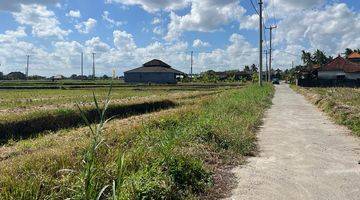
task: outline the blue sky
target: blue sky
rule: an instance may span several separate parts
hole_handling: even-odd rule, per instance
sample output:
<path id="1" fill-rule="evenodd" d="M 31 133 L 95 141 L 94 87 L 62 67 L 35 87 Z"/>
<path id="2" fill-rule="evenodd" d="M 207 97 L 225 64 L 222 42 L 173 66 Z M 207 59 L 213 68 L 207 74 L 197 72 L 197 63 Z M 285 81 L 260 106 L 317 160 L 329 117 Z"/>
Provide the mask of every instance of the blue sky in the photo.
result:
<path id="1" fill-rule="evenodd" d="M 81 52 L 85 53 L 85 74 L 89 74 L 91 67 L 91 53 L 96 52 L 97 75 L 110 74 L 114 68 L 119 76 L 124 71 L 136 67 L 153 58 L 158 58 L 185 72 L 189 72 L 190 58 L 190 51 L 194 51 L 194 71 L 198 72 L 211 69 L 216 70 L 241 69 L 245 65 L 258 64 L 258 18 L 249 0 L 94 0 L 90 1 L 80 0 L 0 0 L 0 16 L 2 20 L 0 27 L 0 71 L 7 73 L 14 71 L 24 71 L 27 53 L 31 56 L 30 74 L 36 74 L 48 76 L 59 74 L 68 75 L 79 74 Z M 279 27 L 274 32 L 274 67 L 284 69 L 289 67 L 292 61 L 300 65 L 299 55 L 302 49 L 310 51 L 320 49 L 333 56 L 342 52 L 344 48 L 360 48 L 360 0 L 264 0 L 265 26 L 275 24 Z M 264 47 L 268 48 L 268 31 Z M 253 0 L 256 6 L 257 0 Z"/>

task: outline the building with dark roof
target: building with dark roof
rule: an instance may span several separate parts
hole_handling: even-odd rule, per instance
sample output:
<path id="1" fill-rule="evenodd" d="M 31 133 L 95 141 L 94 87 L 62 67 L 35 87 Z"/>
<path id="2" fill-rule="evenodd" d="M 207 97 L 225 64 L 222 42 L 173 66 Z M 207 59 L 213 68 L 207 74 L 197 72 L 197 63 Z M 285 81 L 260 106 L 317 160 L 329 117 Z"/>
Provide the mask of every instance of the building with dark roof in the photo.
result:
<path id="1" fill-rule="evenodd" d="M 360 64 L 352 62 L 351 61 L 340 56 L 339 56 L 324 66 L 319 68 L 318 69 L 318 78 L 321 79 L 354 79 L 352 80 L 360 79 Z"/>
<path id="2" fill-rule="evenodd" d="M 172 68 L 171 66 L 160 60 L 154 59 L 142 65 L 142 67 L 137 68 L 124 72 L 124 79 L 126 83 L 149 83 L 168 84 L 172 84 L 177 83 L 177 77 L 186 75 L 186 74 L 182 72 Z"/>

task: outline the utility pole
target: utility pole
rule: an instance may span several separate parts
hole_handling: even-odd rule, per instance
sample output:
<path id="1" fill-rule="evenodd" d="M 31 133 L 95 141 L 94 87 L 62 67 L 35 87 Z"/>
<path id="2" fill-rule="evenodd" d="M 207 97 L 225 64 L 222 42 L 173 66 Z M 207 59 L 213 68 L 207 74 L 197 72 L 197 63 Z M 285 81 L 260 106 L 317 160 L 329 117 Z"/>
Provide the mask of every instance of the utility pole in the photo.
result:
<path id="1" fill-rule="evenodd" d="M 83 51 L 81 54 L 81 80 L 83 77 Z"/>
<path id="2" fill-rule="evenodd" d="M 263 4 L 262 0 L 259 0 L 259 32 L 260 36 L 259 41 L 259 85 L 262 86 L 262 68 L 263 62 L 262 64 L 263 51 L 263 47 L 262 45 L 263 41 L 262 36 L 263 38 L 262 32 L 263 32 L 262 9 Z"/>
<path id="3" fill-rule="evenodd" d="M 97 53 L 92 53 L 93 63 L 93 79 L 95 79 L 95 54 Z"/>
<path id="4" fill-rule="evenodd" d="M 27 80 L 28 79 L 29 65 L 29 61 L 30 55 L 26 55 L 27 57 L 27 64 L 25 72 L 26 76 Z"/>
<path id="5" fill-rule="evenodd" d="M 266 60 L 266 81 L 270 81 L 269 71 L 267 70 L 269 70 L 268 67 L 268 52 L 269 51 L 265 50 Z"/>
<path id="6" fill-rule="evenodd" d="M 271 26 L 268 28 L 265 27 L 265 28 L 270 30 L 270 52 L 269 57 L 270 55 L 269 66 L 269 76 L 271 81 L 271 77 L 272 61 L 272 30 L 278 27 L 275 25 L 275 26 Z"/>
<path id="7" fill-rule="evenodd" d="M 191 80 L 193 76 L 193 51 L 191 51 L 191 64 L 190 75 Z"/>

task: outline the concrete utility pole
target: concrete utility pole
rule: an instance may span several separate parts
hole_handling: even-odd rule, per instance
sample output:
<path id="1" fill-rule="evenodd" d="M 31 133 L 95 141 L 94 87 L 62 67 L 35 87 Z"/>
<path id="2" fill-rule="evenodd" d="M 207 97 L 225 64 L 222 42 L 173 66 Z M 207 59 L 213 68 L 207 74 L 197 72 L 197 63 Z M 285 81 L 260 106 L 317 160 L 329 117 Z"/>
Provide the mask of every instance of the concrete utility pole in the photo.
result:
<path id="1" fill-rule="evenodd" d="M 97 53 L 92 53 L 93 63 L 93 79 L 95 79 L 95 54 Z"/>
<path id="2" fill-rule="evenodd" d="M 190 78 L 194 77 L 193 76 L 193 51 L 191 51 L 191 65 L 190 74 Z"/>
<path id="3" fill-rule="evenodd" d="M 270 55 L 269 66 L 269 76 L 271 81 L 271 77 L 272 61 L 272 30 L 276 28 L 277 28 L 276 24 L 275 26 L 270 26 L 269 28 L 265 28 L 270 30 L 270 52 L 269 57 Z"/>
<path id="4" fill-rule="evenodd" d="M 81 76 L 83 79 L 83 51 L 81 54 Z"/>
<path id="5" fill-rule="evenodd" d="M 263 47 L 262 45 L 263 41 L 262 36 L 263 38 L 262 32 L 263 32 L 262 9 L 263 4 L 262 0 L 259 0 L 259 32 L 260 36 L 259 41 L 259 85 L 262 86 L 262 68 L 263 62 L 262 64 L 263 51 Z"/>
<path id="6" fill-rule="evenodd" d="M 269 70 L 268 67 L 268 52 L 269 51 L 265 50 L 266 60 L 266 81 L 270 81 L 269 71 L 267 70 Z"/>
<path id="7" fill-rule="evenodd" d="M 29 66 L 29 61 L 30 55 L 26 55 L 27 57 L 27 64 L 25 72 L 26 76 L 26 78 L 28 78 Z"/>

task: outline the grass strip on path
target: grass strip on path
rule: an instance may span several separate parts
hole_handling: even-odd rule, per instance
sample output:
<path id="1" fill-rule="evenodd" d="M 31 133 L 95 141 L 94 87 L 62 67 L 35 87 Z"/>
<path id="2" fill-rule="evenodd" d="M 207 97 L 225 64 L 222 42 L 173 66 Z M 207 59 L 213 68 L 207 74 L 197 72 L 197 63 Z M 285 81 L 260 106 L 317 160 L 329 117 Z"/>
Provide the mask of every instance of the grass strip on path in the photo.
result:
<path id="1" fill-rule="evenodd" d="M 271 100 L 274 90 L 269 84 L 262 87 L 250 85 L 242 89 L 228 90 L 214 96 L 208 97 L 194 105 L 188 106 L 170 113 L 126 129 L 118 129 L 116 121 L 111 122 L 105 130 L 106 134 L 105 140 L 98 150 L 95 158 L 94 177 L 94 200 L 103 187 L 110 184 L 118 178 L 117 169 L 117 161 L 120 155 L 124 154 L 124 178 L 122 186 L 116 191 L 119 199 L 190 199 L 207 192 L 214 184 L 213 179 L 215 169 L 220 165 L 243 160 L 242 156 L 251 155 L 256 148 L 256 139 L 255 130 L 260 124 L 265 109 L 271 104 Z M 65 143 L 63 147 L 59 146 L 55 149 L 46 149 L 27 155 L 20 156 L 0 162 L 0 199 L 83 199 L 83 164 L 82 160 L 89 140 L 82 137 L 77 139 L 69 145 Z M 110 198 L 111 194 L 110 190 L 104 190 L 104 199 Z"/>

